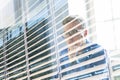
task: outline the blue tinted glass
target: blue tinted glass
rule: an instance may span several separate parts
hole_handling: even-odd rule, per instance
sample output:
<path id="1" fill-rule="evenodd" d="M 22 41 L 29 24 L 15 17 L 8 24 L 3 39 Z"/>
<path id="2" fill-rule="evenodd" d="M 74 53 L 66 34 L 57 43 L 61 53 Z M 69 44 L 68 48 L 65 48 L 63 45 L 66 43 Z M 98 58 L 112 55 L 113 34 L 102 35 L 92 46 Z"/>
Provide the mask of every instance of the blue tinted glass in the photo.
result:
<path id="1" fill-rule="evenodd" d="M 3 46 L 3 38 L 0 38 L 0 47 Z"/>
<path id="2" fill-rule="evenodd" d="M 36 24 L 46 18 L 48 20 L 49 17 L 48 16 L 49 16 L 49 7 L 47 6 L 39 12 L 33 17 L 27 23 L 28 26 L 27 26 L 28 28 L 33 27 Z M 47 3 L 44 3 L 47 4 Z M 40 2 L 41 3 L 41 1 Z M 41 7 L 42 8 L 42 6 Z M 46 1 L 45 2 L 46 2 Z M 40 5 L 40 4 L 39 5 Z M 46 18 L 47 17 L 47 18 Z"/>
<path id="3" fill-rule="evenodd" d="M 102 51 L 97 52 L 94 54 L 89 55 L 90 60 L 91 59 L 99 56 L 104 55 L 105 51 L 104 53 L 104 50 L 100 50 Z"/>
<path id="4" fill-rule="evenodd" d="M 57 77 L 58 79 L 58 74 L 57 74 L 55 75 L 54 75 L 50 77 L 42 79 L 43 80 L 56 80 Z"/>
<path id="5" fill-rule="evenodd" d="M 80 58 L 77 60 L 67 64 L 61 66 L 61 69 L 63 69 L 76 64 L 83 62 L 96 57 L 100 56 L 104 54 L 104 50 L 101 50 L 101 51 L 94 54 L 91 54 L 82 58 Z M 99 61 L 93 64 L 96 65 L 101 64 L 106 62 L 105 59 L 101 61 Z M 60 59 L 60 62 L 63 62 L 69 59 L 69 57 L 67 56 L 65 57 Z M 91 65 L 92 65 L 92 64 L 91 63 Z"/>
<path id="6" fill-rule="evenodd" d="M 66 56 L 62 58 L 61 57 L 60 62 L 63 62 L 69 59 L 69 58 L 70 57 Z"/>
<path id="7" fill-rule="evenodd" d="M 54 0 L 55 6 L 55 10 L 59 8 L 59 6 L 60 8 L 62 4 L 63 6 L 63 4 L 68 2 L 68 0 Z"/>
<path id="8" fill-rule="evenodd" d="M 24 26 L 22 24 L 19 28 L 20 32 L 23 33 L 24 31 Z"/>
<path id="9" fill-rule="evenodd" d="M 116 65 L 112 67 L 114 71 L 120 69 L 120 65 Z"/>
<path id="10" fill-rule="evenodd" d="M 101 46 L 98 46 L 100 45 L 94 44 L 92 45 L 87 47 L 81 50 L 82 53 L 86 53 L 87 52 L 95 49 Z"/>
<path id="11" fill-rule="evenodd" d="M 18 27 L 12 30 L 12 38 L 18 37 L 20 33 L 20 31 Z"/>
<path id="12" fill-rule="evenodd" d="M 5 38 L 6 36 L 6 40 L 9 41 L 11 39 L 12 35 L 11 31 L 8 27 L 8 29 L 6 29 L 6 33 L 7 31 Z"/>
<path id="13" fill-rule="evenodd" d="M 105 79 L 101 79 L 104 80 L 109 80 L 109 78 L 103 78 Z"/>
<path id="14" fill-rule="evenodd" d="M 107 72 L 107 69 L 102 69 L 100 70 L 86 74 L 78 76 L 73 78 L 67 79 L 68 80 L 78 80 L 82 79 L 93 76 L 105 73 Z"/>
<path id="15" fill-rule="evenodd" d="M 99 45 L 95 44 L 92 45 L 87 47 L 79 51 L 80 52 L 82 52 L 82 54 L 95 49 L 101 47 Z M 68 49 L 65 49 L 60 52 L 60 56 L 67 53 L 68 51 Z M 101 51 L 101 53 L 102 53 L 102 52 Z"/>
<path id="16" fill-rule="evenodd" d="M 74 69 L 67 71 L 61 74 L 64 75 L 62 76 L 76 72 L 81 71 L 85 69 L 92 68 L 93 66 L 97 66 L 105 63 L 105 59 L 98 61 L 84 66 Z M 71 66 L 69 65 L 74 65 L 72 63 L 70 64 L 71 63 L 67 64 L 61 67 L 64 68 Z M 75 64 L 75 63 L 74 62 L 74 64 Z"/>
<path id="17" fill-rule="evenodd" d="M 58 54 L 61 56 L 68 53 L 68 49 L 65 49 L 63 50 Z"/>

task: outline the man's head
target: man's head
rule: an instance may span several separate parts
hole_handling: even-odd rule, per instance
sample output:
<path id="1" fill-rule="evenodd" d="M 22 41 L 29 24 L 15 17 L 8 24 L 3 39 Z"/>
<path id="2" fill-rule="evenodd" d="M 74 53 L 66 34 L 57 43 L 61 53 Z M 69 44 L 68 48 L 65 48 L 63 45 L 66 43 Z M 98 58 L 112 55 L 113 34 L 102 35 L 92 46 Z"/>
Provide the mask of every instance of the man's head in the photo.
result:
<path id="1" fill-rule="evenodd" d="M 64 34 L 65 38 L 71 37 L 70 39 L 68 41 L 67 39 L 67 44 L 70 44 L 75 42 L 79 40 L 87 35 L 87 30 L 83 30 L 85 29 L 85 27 L 84 23 L 82 19 L 78 18 L 78 16 L 69 16 L 63 20 L 64 29 L 65 35 Z M 83 44 L 84 41 L 83 40 L 81 41 L 80 42 L 75 44 L 75 46 L 79 46 Z M 74 36 L 72 37 L 70 36 Z"/>

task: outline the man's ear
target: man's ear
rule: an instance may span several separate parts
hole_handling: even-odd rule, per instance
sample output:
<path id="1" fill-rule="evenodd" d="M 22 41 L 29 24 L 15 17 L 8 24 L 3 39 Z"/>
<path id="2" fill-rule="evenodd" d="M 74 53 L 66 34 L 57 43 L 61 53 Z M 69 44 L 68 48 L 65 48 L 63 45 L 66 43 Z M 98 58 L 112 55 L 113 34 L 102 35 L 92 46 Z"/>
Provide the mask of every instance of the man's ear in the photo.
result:
<path id="1" fill-rule="evenodd" d="M 88 31 L 86 29 L 84 32 L 84 36 L 86 37 L 88 33 Z"/>

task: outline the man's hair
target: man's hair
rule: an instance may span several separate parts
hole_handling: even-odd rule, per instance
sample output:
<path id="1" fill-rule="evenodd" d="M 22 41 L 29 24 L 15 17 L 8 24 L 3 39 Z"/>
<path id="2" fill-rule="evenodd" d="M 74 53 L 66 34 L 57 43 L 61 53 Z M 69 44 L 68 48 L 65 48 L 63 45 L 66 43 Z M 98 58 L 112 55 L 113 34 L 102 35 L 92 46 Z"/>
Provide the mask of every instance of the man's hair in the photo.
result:
<path id="1" fill-rule="evenodd" d="M 64 19 L 62 23 L 64 25 L 72 21 L 76 21 L 80 22 L 83 28 L 85 28 L 85 23 L 84 25 L 83 20 L 76 15 L 75 16 L 73 15 L 74 16 L 69 16 Z"/>

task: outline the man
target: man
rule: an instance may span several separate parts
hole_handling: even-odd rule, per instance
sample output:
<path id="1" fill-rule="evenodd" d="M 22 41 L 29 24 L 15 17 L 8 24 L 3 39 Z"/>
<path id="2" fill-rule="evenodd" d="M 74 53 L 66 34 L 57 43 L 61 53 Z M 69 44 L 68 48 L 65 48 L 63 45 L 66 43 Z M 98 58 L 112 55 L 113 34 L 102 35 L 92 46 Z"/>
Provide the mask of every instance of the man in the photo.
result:
<path id="1" fill-rule="evenodd" d="M 67 40 L 67 43 L 68 45 L 73 44 L 72 46 L 69 46 L 68 50 L 71 51 L 72 51 L 77 48 L 86 44 L 87 42 L 87 40 L 83 40 L 87 35 L 87 30 L 83 30 L 85 29 L 85 26 L 82 20 L 80 19 L 76 19 L 75 17 L 71 16 L 67 18 L 63 21 L 63 25 L 65 25 L 64 30 L 64 32 L 68 32 L 66 33 L 65 33 L 64 37 L 67 38 L 71 38 Z M 74 53 L 73 56 L 75 56 Z"/>
<path id="2" fill-rule="evenodd" d="M 61 55 L 65 55 L 64 56 L 60 58 L 61 70 L 60 68 L 61 79 L 64 80 L 110 80 L 108 60 L 106 52 L 100 45 L 88 42 L 88 40 L 86 38 L 87 34 L 87 30 L 83 21 L 77 16 L 69 16 L 63 20 L 64 30 L 64 36 L 66 40 L 66 42 L 68 46 L 68 48 L 62 51 L 61 54 Z"/>

